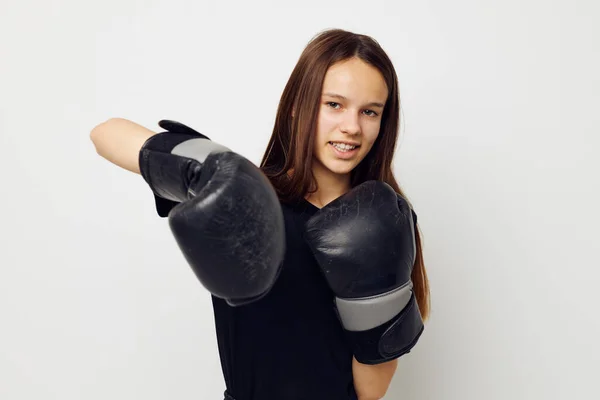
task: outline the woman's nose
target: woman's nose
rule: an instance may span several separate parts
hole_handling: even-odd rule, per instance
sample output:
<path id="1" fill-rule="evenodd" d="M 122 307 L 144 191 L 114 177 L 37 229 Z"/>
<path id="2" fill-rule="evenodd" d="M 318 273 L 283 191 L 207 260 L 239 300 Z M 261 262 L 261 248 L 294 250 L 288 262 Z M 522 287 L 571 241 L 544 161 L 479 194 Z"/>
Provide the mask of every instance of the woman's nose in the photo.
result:
<path id="1" fill-rule="evenodd" d="M 347 111 L 344 116 L 340 127 L 343 132 L 348 134 L 355 135 L 360 134 L 360 129 L 359 116 L 352 112 Z"/>

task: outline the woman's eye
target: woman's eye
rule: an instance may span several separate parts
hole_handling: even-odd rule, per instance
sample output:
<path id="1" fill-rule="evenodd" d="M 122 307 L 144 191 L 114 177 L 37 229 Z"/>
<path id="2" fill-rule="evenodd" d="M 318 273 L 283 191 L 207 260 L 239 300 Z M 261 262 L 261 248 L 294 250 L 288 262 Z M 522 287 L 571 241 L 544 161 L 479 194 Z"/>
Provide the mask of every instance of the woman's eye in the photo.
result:
<path id="1" fill-rule="evenodd" d="M 340 103 L 332 102 L 329 102 L 327 103 L 330 107 L 337 108 L 334 106 L 338 106 L 339 104 Z"/>
<path id="2" fill-rule="evenodd" d="M 366 110 L 364 111 L 371 114 L 367 114 L 370 116 L 375 116 L 379 115 L 375 112 L 371 110 Z"/>

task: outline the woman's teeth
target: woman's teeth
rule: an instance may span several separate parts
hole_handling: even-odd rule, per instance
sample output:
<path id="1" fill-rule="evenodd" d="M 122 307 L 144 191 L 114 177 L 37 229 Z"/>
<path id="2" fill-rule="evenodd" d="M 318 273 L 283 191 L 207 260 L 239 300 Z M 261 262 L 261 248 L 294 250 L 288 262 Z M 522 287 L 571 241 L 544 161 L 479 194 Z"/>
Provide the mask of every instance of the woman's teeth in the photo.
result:
<path id="1" fill-rule="evenodd" d="M 335 148 L 343 152 L 349 151 L 354 149 L 358 146 L 349 145 L 347 144 L 330 142 Z"/>

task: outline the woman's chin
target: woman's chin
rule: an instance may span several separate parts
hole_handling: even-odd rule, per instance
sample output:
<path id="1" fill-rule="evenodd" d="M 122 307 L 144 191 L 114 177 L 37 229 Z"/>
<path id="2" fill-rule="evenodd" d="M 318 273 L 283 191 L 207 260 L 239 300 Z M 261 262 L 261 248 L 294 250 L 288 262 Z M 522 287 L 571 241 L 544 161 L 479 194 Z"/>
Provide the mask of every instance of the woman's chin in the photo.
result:
<path id="1" fill-rule="evenodd" d="M 337 163 L 331 163 L 325 166 L 331 172 L 337 175 L 346 175 L 350 173 L 354 168 L 354 163 L 346 163 L 346 165 L 340 165 Z"/>

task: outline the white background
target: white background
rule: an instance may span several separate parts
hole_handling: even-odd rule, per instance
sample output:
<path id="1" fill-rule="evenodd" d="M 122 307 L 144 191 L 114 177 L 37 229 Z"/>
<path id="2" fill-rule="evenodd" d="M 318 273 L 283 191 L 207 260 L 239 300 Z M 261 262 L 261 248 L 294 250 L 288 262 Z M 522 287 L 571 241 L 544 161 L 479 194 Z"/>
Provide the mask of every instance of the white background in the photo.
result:
<path id="1" fill-rule="evenodd" d="M 144 1 L 2 0 L 0 4 L 0 130 L 1 218 L 0 287 L 0 399 L 221 399 L 224 388 L 216 345 L 210 299 L 180 255 L 164 219 L 156 217 L 152 195 L 141 177 L 112 165 L 97 155 L 88 135 L 93 127 L 111 117 L 124 117 L 158 131 L 157 121 L 164 118 L 182 121 L 259 163 L 271 132 L 279 96 L 305 44 L 322 29 L 338 27 L 373 36 L 391 56 L 399 75 L 402 106 L 402 137 L 395 160 L 396 175 L 416 209 L 424 236 L 425 259 L 432 286 L 432 317 L 416 349 L 402 360 L 386 399 L 476 400 L 535 399 L 599 399 L 600 277 L 599 238 L 600 152 L 600 7 L 596 1 L 341 1 L 265 2 Z"/>

